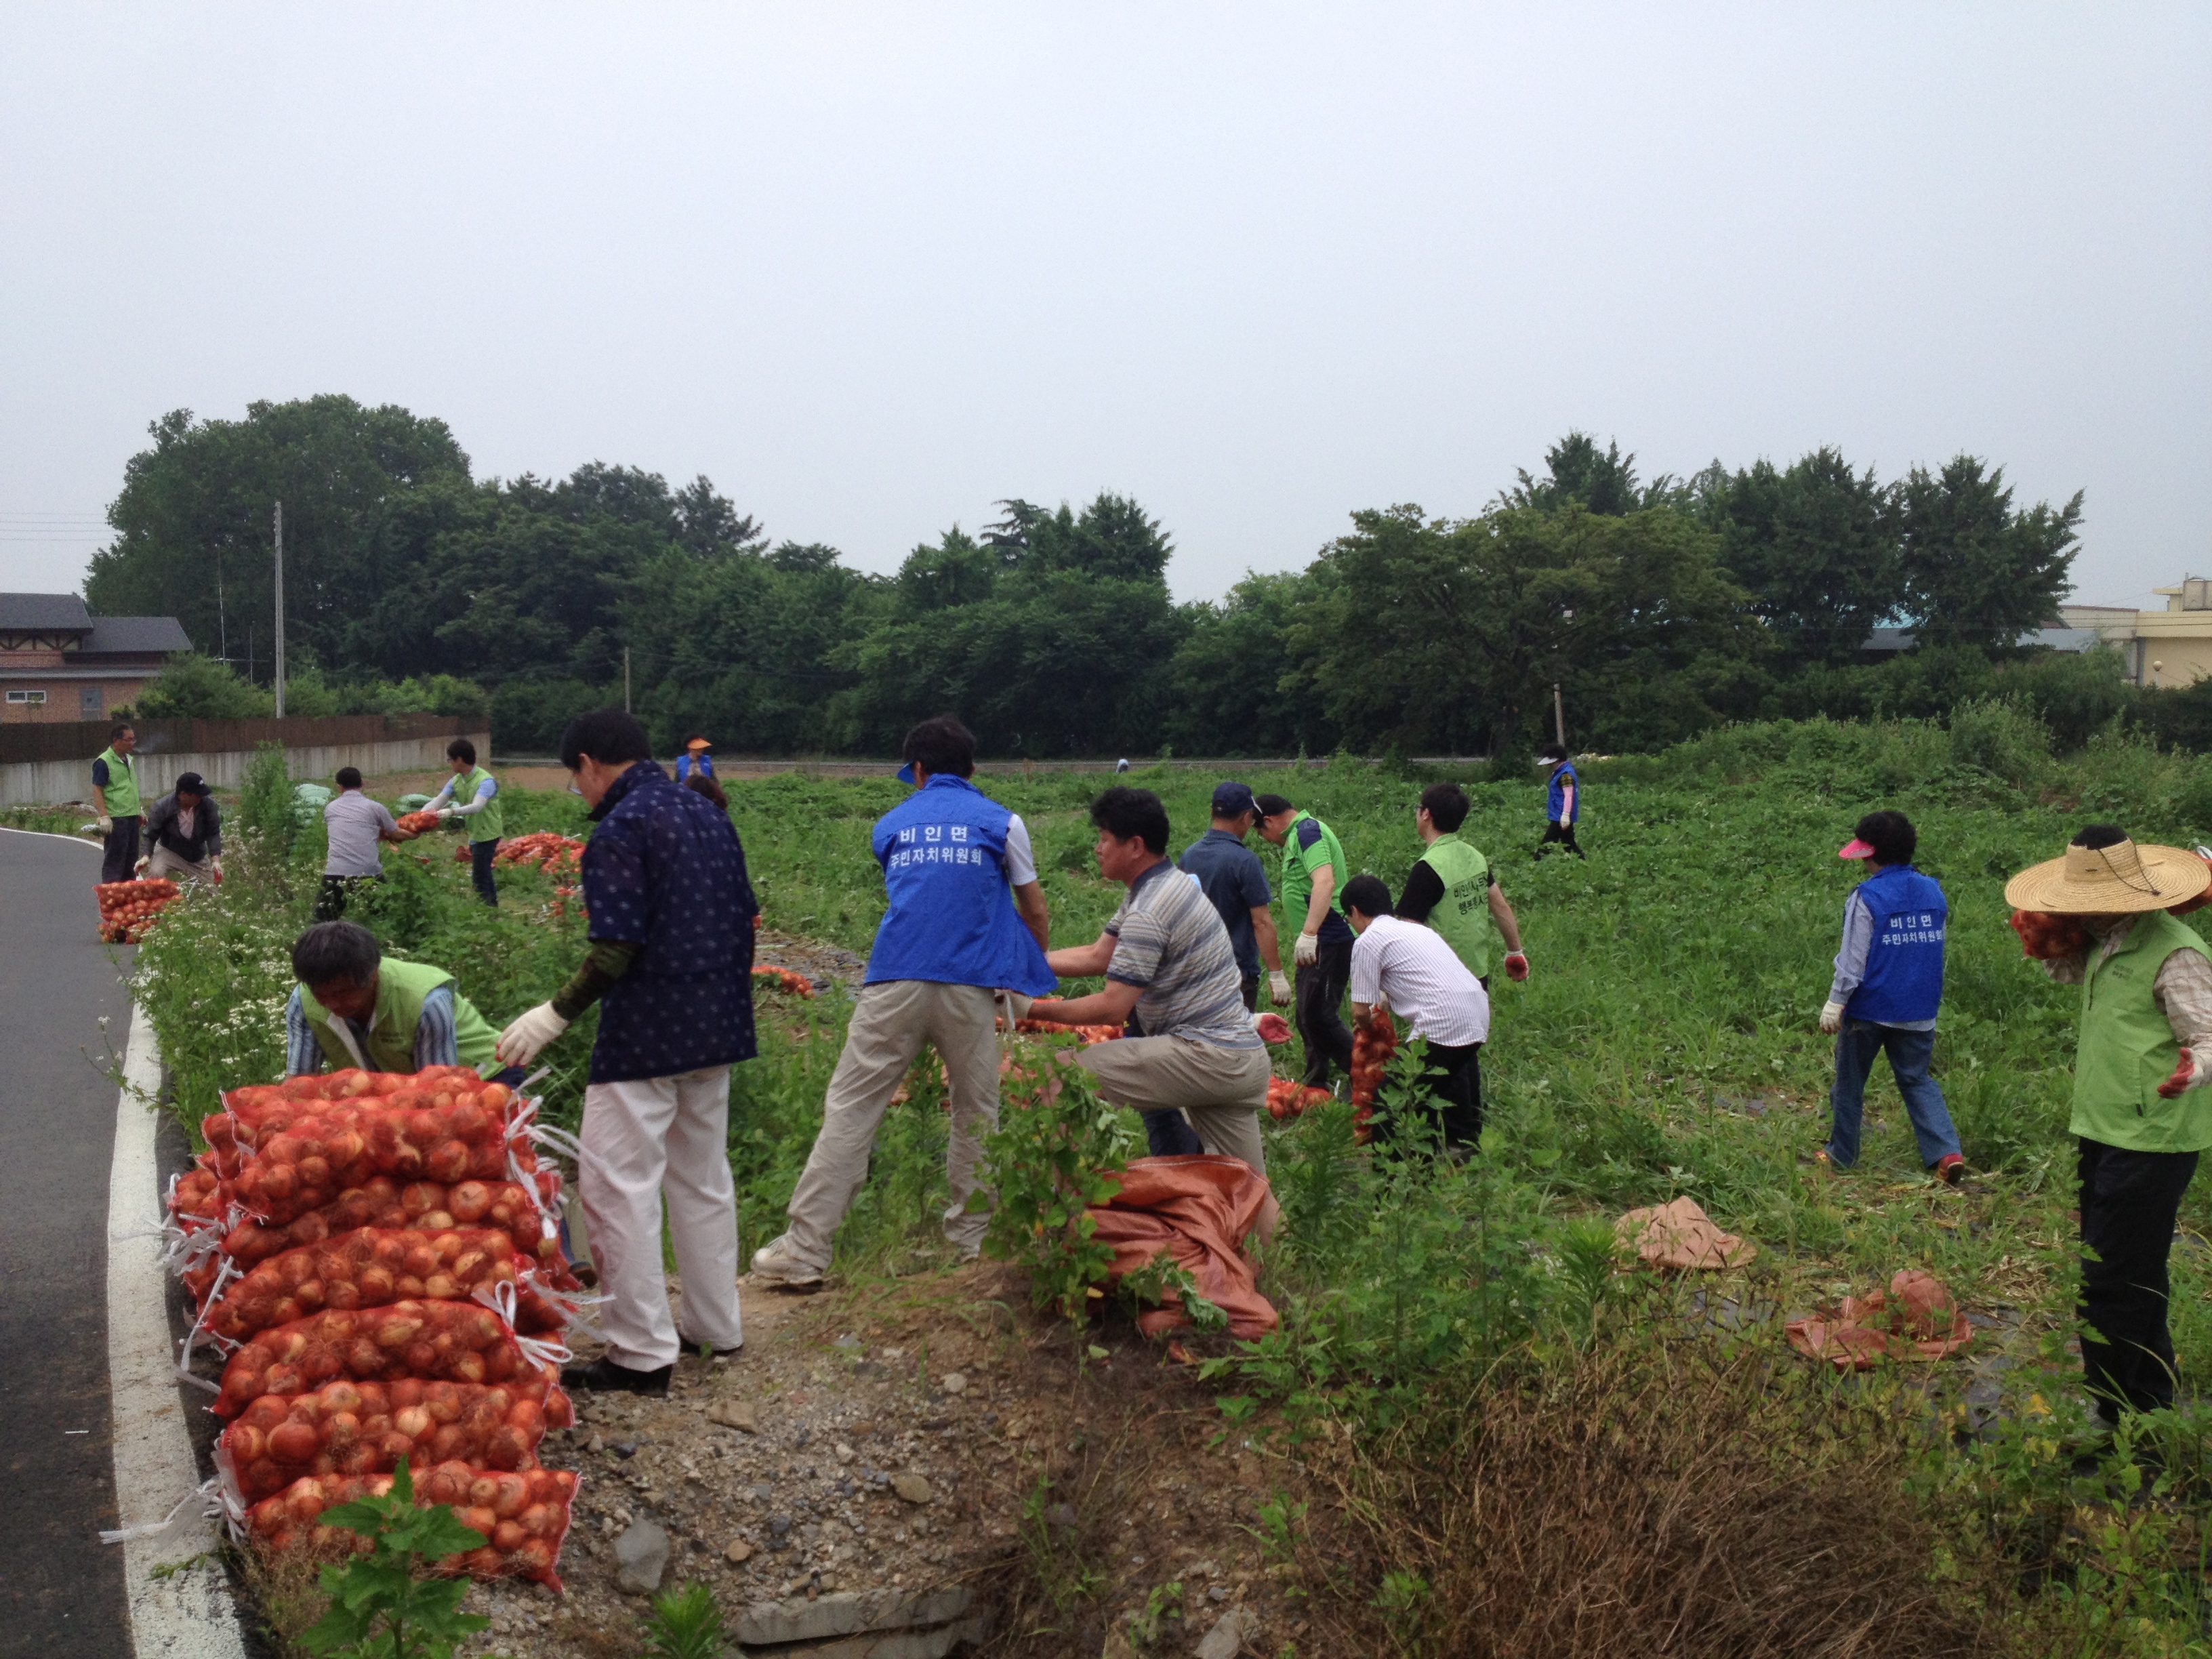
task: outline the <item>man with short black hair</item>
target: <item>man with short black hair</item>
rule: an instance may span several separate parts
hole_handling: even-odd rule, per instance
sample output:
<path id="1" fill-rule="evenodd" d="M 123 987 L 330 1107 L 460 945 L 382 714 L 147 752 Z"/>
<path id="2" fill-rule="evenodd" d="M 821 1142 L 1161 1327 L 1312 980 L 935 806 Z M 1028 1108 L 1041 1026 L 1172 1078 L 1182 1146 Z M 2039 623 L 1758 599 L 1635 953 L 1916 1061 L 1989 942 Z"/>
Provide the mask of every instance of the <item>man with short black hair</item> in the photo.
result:
<path id="1" fill-rule="evenodd" d="M 1255 1011 L 1262 959 L 1269 973 L 1271 1002 L 1287 1006 L 1291 1000 L 1290 981 L 1280 968 L 1279 946 L 1271 909 L 1272 894 L 1263 866 L 1244 841 L 1258 815 L 1254 793 L 1243 782 L 1224 781 L 1212 792 L 1211 826 L 1204 836 L 1187 848 L 1178 861 L 1180 869 L 1195 877 L 1220 915 L 1229 934 L 1240 973 L 1243 1001 L 1248 1011 Z"/>
<path id="2" fill-rule="evenodd" d="M 465 818 L 471 841 L 472 882 L 483 903 L 496 908 L 498 901 L 493 860 L 503 835 L 503 807 L 497 799 L 498 785 L 491 774 L 477 764 L 477 752 L 471 739 L 458 737 L 448 744 L 447 752 L 453 775 L 424 808 L 441 819 Z M 465 798 L 460 805 L 452 804 L 457 793 Z"/>
<path id="3" fill-rule="evenodd" d="M 1405 921 L 1426 924 L 1442 935 L 1487 991 L 1492 926 L 1508 947 L 1504 964 L 1510 979 L 1525 981 L 1528 971 L 1516 919 L 1483 854 L 1459 836 L 1472 805 L 1462 786 L 1449 781 L 1431 785 L 1422 793 L 1417 809 L 1417 830 L 1426 848 L 1412 869 L 1396 905 L 1395 915 Z"/>
<path id="4" fill-rule="evenodd" d="M 1293 954 L 1297 966 L 1295 1020 L 1306 1049 L 1305 1084 L 1327 1088 L 1331 1063 L 1349 1074 L 1353 1039 L 1339 1008 L 1348 981 L 1353 934 L 1341 910 L 1341 890 L 1349 873 L 1342 848 L 1329 827 L 1279 794 L 1267 793 L 1255 798 L 1261 836 L 1282 849 L 1279 886 L 1286 917 L 1299 927 Z"/>
<path id="5" fill-rule="evenodd" d="M 338 792 L 324 807 L 328 850 L 314 912 L 318 922 L 343 917 L 349 900 L 364 883 L 381 882 L 380 843 L 401 844 L 413 838 L 413 833 L 401 831 L 388 808 L 362 793 L 363 779 L 359 769 L 345 766 L 334 775 Z"/>
<path id="6" fill-rule="evenodd" d="M 1489 1031 L 1490 1009 L 1486 990 L 1443 938 L 1432 929 L 1395 916 L 1388 887 L 1376 877 L 1361 874 L 1347 883 L 1343 897 L 1346 914 L 1358 939 L 1352 953 L 1351 992 L 1355 1019 L 1364 1023 L 1384 1006 L 1407 1019 L 1410 1035 L 1426 1044 L 1426 1068 L 1420 1081 L 1436 1104 L 1437 1124 L 1422 1130 L 1425 1139 L 1439 1135 L 1447 1155 L 1462 1156 L 1478 1148 L 1482 1126 L 1480 1054 Z M 1372 1142 L 1388 1145 L 1401 1129 L 1379 1108 L 1369 1127 Z"/>
<path id="7" fill-rule="evenodd" d="M 112 726 L 109 747 L 94 760 L 91 772 L 94 800 L 98 810 L 98 827 L 103 837 L 102 884 L 111 884 L 132 879 L 139 858 L 142 804 L 135 769 L 129 757 L 135 745 L 135 730 L 126 721 Z"/>
<path id="8" fill-rule="evenodd" d="M 200 774 L 190 771 L 179 775 L 172 791 L 157 800 L 144 816 L 143 823 L 148 854 L 140 862 L 144 878 L 220 882 L 222 878 L 221 814 Z"/>
<path id="9" fill-rule="evenodd" d="M 914 791 L 873 825 L 871 844 L 884 874 L 888 902 L 824 1104 L 823 1125 L 789 1203 L 787 1230 L 753 1254 L 753 1274 L 789 1290 L 818 1287 L 832 1261 L 834 1236 L 864 1182 L 880 1121 L 923 1044 L 933 1046 L 945 1070 L 951 1119 L 946 1164 L 950 1203 L 941 1219 L 945 1237 L 966 1258 L 978 1254 L 988 1217 L 970 1212 L 983 1136 L 996 1130 L 999 1099 L 998 991 L 1031 995 L 1053 987 L 1043 950 L 1047 908 L 1021 819 L 974 786 L 975 738 L 948 714 L 920 723 L 906 735 L 898 778 Z"/>
<path id="10" fill-rule="evenodd" d="M 593 1002 L 601 1009 L 582 1112 L 579 1189 L 603 1292 L 604 1354 L 563 1374 L 568 1388 L 666 1395 L 680 1349 L 698 1345 L 726 1355 L 742 1346 L 736 1200 L 726 1139 L 731 1066 L 757 1054 L 750 978 L 756 905 L 738 835 L 726 813 L 672 780 L 652 759 L 645 728 L 624 710 L 607 708 L 573 720 L 562 735 L 561 758 L 597 825 L 582 854 L 580 878 L 592 952 L 551 1001 L 526 1012 L 499 1036 L 500 1059 L 526 1067 Z M 684 1327 L 679 1332 L 672 1312 L 662 1263 L 664 1191 L 667 1228 L 683 1284 Z"/>
<path id="11" fill-rule="evenodd" d="M 374 934 L 356 923 L 333 920 L 312 926 L 298 937 L 290 956 L 297 983 L 285 1010 L 289 1075 L 349 1067 L 390 1073 L 415 1072 L 435 1066 L 468 1064 L 483 1071 L 495 1060 L 493 1030 L 457 987 L 451 975 L 433 966 L 384 956 Z"/>
<path id="12" fill-rule="evenodd" d="M 1049 953 L 1050 970 L 1063 979 L 1104 975 L 1102 991 L 1072 1000 L 1041 998 L 1030 1011 L 1036 1018 L 1073 1024 L 1122 1024 L 1134 1012 L 1144 1035 L 1087 1046 L 1076 1058 L 1095 1077 L 1103 1098 L 1147 1113 L 1183 1113 L 1206 1152 L 1239 1158 L 1264 1176 L 1266 1158 L 1257 1117 L 1265 1103 L 1270 1062 L 1242 1000 L 1236 959 L 1221 918 L 1197 882 L 1185 879 L 1164 854 L 1171 829 L 1164 807 L 1151 791 L 1115 786 L 1094 800 L 1090 817 L 1099 832 L 1095 850 L 1102 876 L 1127 884 L 1128 895 L 1095 943 Z"/>

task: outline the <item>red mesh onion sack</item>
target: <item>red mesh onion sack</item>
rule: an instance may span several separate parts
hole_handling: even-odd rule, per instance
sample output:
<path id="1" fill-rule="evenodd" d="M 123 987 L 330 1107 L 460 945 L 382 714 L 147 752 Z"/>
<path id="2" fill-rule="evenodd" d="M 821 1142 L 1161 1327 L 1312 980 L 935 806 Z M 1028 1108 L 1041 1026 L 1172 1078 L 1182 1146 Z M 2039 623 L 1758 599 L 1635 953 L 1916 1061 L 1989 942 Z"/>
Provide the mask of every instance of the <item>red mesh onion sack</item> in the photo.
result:
<path id="1" fill-rule="evenodd" d="M 568 1396 L 556 1388 L 541 1402 L 507 1388 L 404 1378 L 391 1383 L 334 1382 L 314 1392 L 295 1396 L 265 1395 L 252 1402 L 219 1437 L 239 1491 L 248 1504 L 275 1496 L 304 1476 L 358 1476 L 391 1473 L 404 1457 L 414 1468 L 455 1460 L 499 1471 L 534 1469 L 544 1431 L 574 1422 Z"/>
<path id="2" fill-rule="evenodd" d="M 412 1301 L 357 1312 L 328 1310 L 263 1331 L 232 1355 L 226 1365 L 214 1412 L 228 1421 L 264 1395 L 296 1395 L 317 1390 L 333 1380 L 393 1382 L 407 1377 L 507 1386 L 542 1403 L 559 1376 L 552 1363 L 524 1348 L 505 1318 L 494 1310 L 475 1303 Z"/>
<path id="3" fill-rule="evenodd" d="M 570 1321 L 540 1292 L 527 1273 L 532 1259 L 518 1255 L 506 1233 L 480 1228 L 410 1229 L 359 1228 L 321 1242 L 281 1251 L 232 1281 L 204 1313 L 203 1326 L 218 1338 L 241 1344 L 264 1331 L 323 1310 L 353 1311 L 414 1300 L 450 1301 L 475 1299 L 480 1291 L 497 1295 L 499 1285 L 513 1286 L 517 1297 L 516 1328 L 527 1334 L 563 1330 Z"/>
<path id="4" fill-rule="evenodd" d="M 450 1504 L 459 1520 L 488 1539 L 485 1546 L 439 1563 L 441 1573 L 483 1578 L 523 1576 L 562 1589 L 556 1567 L 578 1483 L 577 1474 L 567 1470 L 496 1471 L 451 1461 L 431 1466 L 413 1480 L 417 1505 Z M 308 1547 L 319 1555 L 368 1551 L 370 1542 L 355 1533 L 318 1524 L 325 1510 L 363 1497 L 388 1494 L 395 1476 L 381 1474 L 366 1476 L 303 1477 L 282 1493 L 252 1504 L 244 1523 L 255 1541 L 272 1553 Z"/>

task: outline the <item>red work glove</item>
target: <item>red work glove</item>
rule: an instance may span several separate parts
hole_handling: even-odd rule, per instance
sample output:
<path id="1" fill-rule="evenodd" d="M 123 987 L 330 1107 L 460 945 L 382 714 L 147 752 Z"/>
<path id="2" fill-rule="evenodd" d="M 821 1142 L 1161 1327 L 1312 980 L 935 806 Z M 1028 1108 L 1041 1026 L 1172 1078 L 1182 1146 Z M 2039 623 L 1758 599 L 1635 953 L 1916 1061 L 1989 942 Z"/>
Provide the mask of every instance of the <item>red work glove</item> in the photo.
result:
<path id="1" fill-rule="evenodd" d="M 2179 1062 L 2173 1074 L 2157 1086 L 2156 1091 L 2161 1097 L 2170 1099 L 2204 1083 L 2207 1079 L 2189 1048 L 2184 1047 L 2179 1050 Z"/>
<path id="2" fill-rule="evenodd" d="M 1529 966 L 1526 955 L 1520 951 L 1516 951 L 1507 953 L 1504 960 L 1504 969 L 1509 979 L 1516 983 L 1527 981 L 1529 972 Z"/>

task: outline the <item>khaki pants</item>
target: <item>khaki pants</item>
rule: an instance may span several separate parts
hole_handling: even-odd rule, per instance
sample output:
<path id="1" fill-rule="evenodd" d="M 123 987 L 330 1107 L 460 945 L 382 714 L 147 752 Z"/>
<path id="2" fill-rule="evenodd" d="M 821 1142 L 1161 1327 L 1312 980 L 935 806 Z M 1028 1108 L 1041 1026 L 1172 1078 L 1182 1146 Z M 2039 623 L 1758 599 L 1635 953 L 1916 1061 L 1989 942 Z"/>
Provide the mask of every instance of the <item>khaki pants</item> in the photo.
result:
<path id="1" fill-rule="evenodd" d="M 945 1237 L 963 1249 L 980 1243 L 988 1217 L 966 1213 L 966 1201 L 975 1188 L 981 1136 L 996 1130 L 999 1097 L 999 1048 L 992 989 L 906 979 L 866 985 L 860 993 L 825 1101 L 823 1123 L 788 1206 L 791 1254 L 811 1267 L 825 1270 L 831 1261 L 833 1237 L 866 1178 L 875 1134 L 890 1100 L 924 1043 L 935 1048 L 947 1075 L 951 1118 L 946 1164 L 951 1203 L 943 1218 Z"/>
<path id="2" fill-rule="evenodd" d="M 579 1191 L 603 1295 L 599 1322 L 608 1358 L 630 1369 L 651 1370 L 674 1363 L 680 1337 L 672 1316 L 661 1255 L 663 1198 L 665 1194 L 668 1231 L 683 1283 L 684 1341 L 732 1349 L 742 1342 L 735 1194 L 726 1143 L 729 1067 L 725 1066 L 677 1075 L 586 1085 L 581 1127 Z"/>
<path id="3" fill-rule="evenodd" d="M 167 847 L 157 845 L 151 853 L 144 876 L 145 879 L 168 878 L 182 881 L 213 881 L 212 857 L 193 863 L 185 860 Z"/>
<path id="4" fill-rule="evenodd" d="M 1077 1061 L 1093 1074 L 1104 1099 L 1139 1109 L 1183 1109 L 1206 1152 L 1237 1158 L 1264 1177 L 1267 1170 L 1257 1114 L 1265 1108 L 1270 1066 L 1265 1048 L 1231 1049 L 1175 1036 L 1121 1038 L 1085 1047 Z"/>

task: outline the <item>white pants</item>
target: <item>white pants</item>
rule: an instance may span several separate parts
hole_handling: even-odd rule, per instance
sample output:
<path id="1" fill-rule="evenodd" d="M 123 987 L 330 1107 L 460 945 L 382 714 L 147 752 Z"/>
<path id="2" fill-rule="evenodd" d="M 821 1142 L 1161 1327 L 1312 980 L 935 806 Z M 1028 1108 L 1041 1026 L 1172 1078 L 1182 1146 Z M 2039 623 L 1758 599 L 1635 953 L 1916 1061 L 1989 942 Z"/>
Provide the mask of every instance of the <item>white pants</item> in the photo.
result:
<path id="1" fill-rule="evenodd" d="M 587 1085 L 580 1139 L 584 1151 L 579 1184 L 593 1262 L 600 1275 L 600 1323 L 608 1358 L 624 1367 L 651 1370 L 673 1363 L 682 1346 L 704 1344 L 722 1350 L 742 1341 L 735 1195 L 726 1144 L 730 1067 L 724 1066 L 678 1075 Z M 661 1249 L 663 1191 L 666 1195 L 668 1228 L 683 1284 L 684 1330 L 680 1340 L 669 1301 Z"/>
<path id="2" fill-rule="evenodd" d="M 825 1101 L 823 1122 L 788 1207 L 788 1238 L 796 1258 L 819 1270 L 830 1266 L 834 1235 L 866 1178 L 875 1136 L 888 1104 L 925 1042 L 934 1048 L 945 1066 L 951 1114 L 946 1165 L 951 1200 L 943 1220 L 946 1237 L 963 1248 L 979 1243 L 988 1216 L 966 1213 L 966 1201 L 975 1188 L 981 1136 L 996 1130 L 999 1095 L 999 1054 L 994 992 L 988 988 L 921 981 L 892 981 L 866 986 L 860 995 Z"/>

